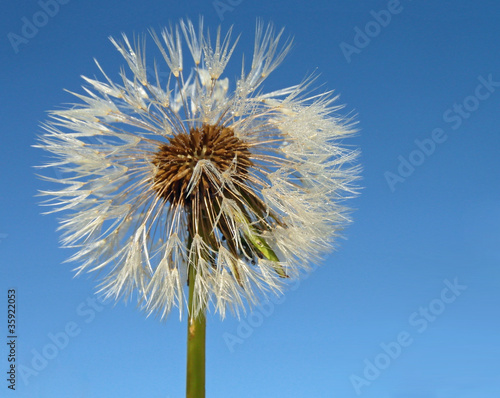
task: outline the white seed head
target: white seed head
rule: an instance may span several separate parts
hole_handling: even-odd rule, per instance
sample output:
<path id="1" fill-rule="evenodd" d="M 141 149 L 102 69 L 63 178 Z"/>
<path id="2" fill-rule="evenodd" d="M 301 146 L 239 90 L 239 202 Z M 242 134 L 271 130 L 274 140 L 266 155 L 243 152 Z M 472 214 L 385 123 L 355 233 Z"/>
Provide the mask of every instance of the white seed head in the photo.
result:
<path id="1" fill-rule="evenodd" d="M 348 210 L 343 204 L 344 199 L 356 193 L 354 183 L 360 170 L 355 163 L 357 152 L 340 146 L 340 141 L 353 133 L 351 121 L 340 117 L 335 113 L 339 109 L 330 93 L 309 96 L 311 80 L 273 92 L 263 93 L 262 84 L 281 62 L 290 48 L 291 41 L 281 44 L 283 31 L 276 33 L 272 25 L 258 24 L 251 67 L 234 82 L 223 76 L 236 44 L 218 28 L 214 46 L 201 21 L 198 31 L 189 20 L 152 35 L 170 71 L 168 83 L 160 81 L 157 64 L 148 69 L 146 62 L 145 39 L 111 41 L 125 59 L 130 71 L 120 71 L 120 83 L 114 83 L 100 67 L 104 81 L 86 78 L 85 95 L 74 94 L 82 102 L 70 109 L 53 112 L 38 146 L 52 153 L 53 159 L 47 166 L 56 167 L 64 177 L 46 179 L 63 187 L 42 191 L 56 211 L 63 211 L 62 244 L 77 251 L 69 260 L 79 262 L 78 273 L 99 271 L 101 290 L 106 296 L 115 298 L 135 296 L 146 311 L 165 317 L 177 306 L 182 314 L 186 301 L 186 285 L 193 282 L 195 310 L 213 309 L 223 317 L 228 309 L 237 314 L 248 305 L 256 304 L 270 294 L 280 294 L 286 281 L 295 278 L 332 249 L 335 239 L 348 221 Z M 184 76 L 182 45 L 185 39 L 193 64 L 188 76 Z M 191 266 L 196 270 L 194 280 L 187 280 Z"/>

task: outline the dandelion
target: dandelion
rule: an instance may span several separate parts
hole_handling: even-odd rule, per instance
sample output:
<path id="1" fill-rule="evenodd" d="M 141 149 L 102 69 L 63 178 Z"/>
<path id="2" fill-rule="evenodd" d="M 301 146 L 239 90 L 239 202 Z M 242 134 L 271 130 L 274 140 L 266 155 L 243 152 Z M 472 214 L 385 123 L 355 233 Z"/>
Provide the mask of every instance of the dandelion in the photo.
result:
<path id="1" fill-rule="evenodd" d="M 158 64 L 147 68 L 145 37 L 136 38 L 132 44 L 124 34 L 121 41 L 110 40 L 127 62 L 129 72 L 121 70 L 121 83 L 114 83 L 96 62 L 103 76 L 102 81 L 85 77 L 85 94 L 74 94 L 81 102 L 68 109 L 53 111 L 38 145 L 54 155 L 55 159 L 43 167 L 56 167 L 63 177 L 44 179 L 61 184 L 63 188 L 41 192 L 51 198 L 46 202 L 65 214 L 60 227 L 63 231 L 62 245 L 76 250 L 70 260 L 78 263 L 77 273 L 94 272 L 101 276 L 100 293 L 116 299 L 134 296 L 147 312 L 166 317 L 175 306 L 181 314 L 188 305 L 190 339 L 198 329 L 203 342 L 190 348 L 204 352 L 205 311 L 212 309 L 223 317 L 228 310 L 236 314 L 272 294 L 280 294 L 287 280 L 297 277 L 332 249 L 335 239 L 348 221 L 348 210 L 343 204 L 344 199 L 354 194 L 353 182 L 359 171 L 354 162 L 357 152 L 340 146 L 342 140 L 353 133 L 351 120 L 335 115 L 340 108 L 331 93 L 311 94 L 312 77 L 296 85 L 265 94 L 262 83 L 276 69 L 290 49 L 291 41 L 283 40 L 283 32 L 258 22 L 250 68 L 241 67 L 241 75 L 233 84 L 223 75 L 238 40 L 232 40 L 231 30 L 223 38 L 219 27 L 214 40 L 204 30 L 201 18 L 198 29 L 188 20 L 152 36 L 170 71 L 168 82 L 161 82 Z M 183 46 L 185 42 L 193 60 L 188 70 L 184 67 Z M 199 384 L 204 384 L 204 371 L 198 369 Z"/>

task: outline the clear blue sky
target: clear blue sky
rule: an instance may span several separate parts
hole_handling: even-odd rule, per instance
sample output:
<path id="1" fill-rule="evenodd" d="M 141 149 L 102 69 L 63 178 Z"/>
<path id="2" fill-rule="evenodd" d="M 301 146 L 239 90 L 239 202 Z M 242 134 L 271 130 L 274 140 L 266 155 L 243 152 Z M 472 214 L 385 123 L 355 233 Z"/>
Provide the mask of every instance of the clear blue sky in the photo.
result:
<path id="1" fill-rule="evenodd" d="M 2 91 L 0 99 L 1 134 L 0 181 L 0 347 L 0 396 L 21 398 L 114 397 L 183 397 L 185 380 L 185 324 L 175 315 L 162 323 L 139 312 L 134 305 L 92 303 L 95 282 L 86 276 L 74 279 L 71 266 L 62 263 L 72 252 L 58 248 L 57 216 L 42 216 L 35 192 L 46 185 L 33 175 L 46 154 L 32 147 L 48 111 L 74 99 L 62 90 L 80 91 L 81 75 L 98 76 L 94 56 L 114 78 L 124 62 L 107 39 L 111 35 L 141 33 L 187 16 L 196 21 L 200 13 L 209 27 L 235 25 L 235 31 L 243 34 L 238 48 L 251 52 L 256 16 L 271 20 L 296 38 L 293 51 L 265 85 L 270 89 L 297 83 L 307 74 L 317 70 L 326 89 L 336 89 L 348 110 L 358 114 L 360 133 L 350 143 L 362 149 L 363 193 L 350 204 L 357 209 L 339 250 L 281 300 L 243 320 L 208 318 L 207 368 L 207 397 L 424 398 L 498 398 L 500 394 L 500 288 L 500 50 L 500 4 L 497 0 L 389 1 L 320 1 L 310 2 L 230 0 L 181 2 L 150 0 L 128 2 L 60 0 L 59 6 L 43 10 L 43 1 L 6 2 L 2 5 L 0 36 Z M 7 389 L 7 289 L 17 291 L 17 356 L 18 374 L 15 394 Z M 35 19 L 40 28 L 22 27 Z M 233 58 L 232 66 L 240 67 L 239 56 Z"/>

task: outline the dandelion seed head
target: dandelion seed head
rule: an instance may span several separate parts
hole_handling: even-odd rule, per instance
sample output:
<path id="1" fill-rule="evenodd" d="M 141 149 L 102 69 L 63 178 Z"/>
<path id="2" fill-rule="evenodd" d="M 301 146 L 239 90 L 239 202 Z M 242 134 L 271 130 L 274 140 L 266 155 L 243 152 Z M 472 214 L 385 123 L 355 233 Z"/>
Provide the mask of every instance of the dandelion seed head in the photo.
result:
<path id="1" fill-rule="evenodd" d="M 266 93 L 262 84 L 281 63 L 291 46 L 273 26 L 258 22 L 252 59 L 248 71 L 242 66 L 241 78 L 232 81 L 223 75 L 237 44 L 230 32 L 225 35 L 217 28 L 215 39 L 204 31 L 202 18 L 197 29 L 189 19 L 152 36 L 169 71 L 167 82 L 160 80 L 161 65 L 155 61 L 148 68 L 145 47 L 146 38 L 111 40 L 126 62 L 128 70 L 122 69 L 115 83 L 96 61 L 103 80 L 85 78 L 84 94 L 73 94 L 82 102 L 71 108 L 52 112 L 38 146 L 50 152 L 54 157 L 45 167 L 57 167 L 62 178 L 44 178 L 60 187 L 40 192 L 49 198 L 45 204 L 53 206 L 51 212 L 62 212 L 62 244 L 76 251 L 69 260 L 79 263 L 77 273 L 92 272 L 101 277 L 100 292 L 115 299 L 135 297 L 146 312 L 165 317 L 176 307 L 183 313 L 187 298 L 186 286 L 193 283 L 195 312 L 211 308 L 224 317 L 228 310 L 236 314 L 272 294 L 281 294 L 287 281 L 298 278 L 332 249 L 338 236 L 350 219 L 343 200 L 356 194 L 355 181 L 358 177 L 357 152 L 343 147 L 341 141 L 353 133 L 352 121 L 338 115 L 339 107 L 330 93 L 311 94 L 312 77 L 297 85 Z M 191 56 L 191 68 L 182 48 L 187 47 Z"/>

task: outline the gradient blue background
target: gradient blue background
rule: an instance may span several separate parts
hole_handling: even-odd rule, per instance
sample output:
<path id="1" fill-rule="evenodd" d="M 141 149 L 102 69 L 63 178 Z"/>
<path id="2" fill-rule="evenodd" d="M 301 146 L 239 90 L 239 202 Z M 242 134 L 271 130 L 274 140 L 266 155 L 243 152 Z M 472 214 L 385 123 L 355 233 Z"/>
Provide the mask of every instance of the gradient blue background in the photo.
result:
<path id="1" fill-rule="evenodd" d="M 96 57 L 114 79 L 124 62 L 107 37 L 144 32 L 187 16 L 196 21 L 201 13 L 208 27 L 233 25 L 242 38 L 231 64 L 231 78 L 239 68 L 241 52 L 251 53 L 256 16 L 271 20 L 296 38 L 293 51 L 265 85 L 269 89 L 291 85 L 317 69 L 327 89 L 336 89 L 348 111 L 358 114 L 360 134 L 349 142 L 362 149 L 363 195 L 349 203 L 357 209 L 339 250 L 270 309 L 258 309 L 251 319 L 208 318 L 207 373 L 207 397 L 357 397 L 351 375 L 363 376 L 367 360 L 373 362 L 382 351 L 381 344 L 395 341 L 405 330 L 413 341 L 360 391 L 362 398 L 498 398 L 500 394 L 500 291 L 500 187 L 500 91 L 498 87 L 457 127 L 442 116 L 475 93 L 480 76 L 500 82 L 500 4 L 497 0 L 428 2 L 401 0 L 398 14 L 362 49 L 347 60 L 340 46 L 342 42 L 352 45 L 357 28 L 374 27 L 372 11 L 387 9 L 388 1 L 324 1 L 308 2 L 231 0 L 234 5 L 219 15 L 212 1 L 68 1 L 16 54 L 8 39 L 9 32 L 21 34 L 23 16 L 31 20 L 41 9 L 37 1 L 7 1 L 2 5 L 0 37 L 2 92 L 0 99 L 1 134 L 0 187 L 0 397 L 183 397 L 185 378 L 185 325 L 175 313 L 164 323 L 146 317 L 131 304 L 89 306 L 85 300 L 93 298 L 95 281 L 87 277 L 73 278 L 70 265 L 62 263 L 72 252 L 58 248 L 57 216 L 42 216 L 35 193 L 47 185 L 36 178 L 33 166 L 43 163 L 45 154 L 32 146 L 48 111 L 74 99 L 62 89 L 80 92 L 81 76 L 100 75 L 92 59 Z M 34 375 L 18 376 L 16 393 L 5 388 L 7 288 L 16 288 L 18 299 L 18 363 L 30 368 L 37 353 L 50 352 L 51 336 L 76 323 L 79 332 Z M 396 173 L 401 157 L 407 160 L 416 147 L 415 140 L 429 139 L 438 127 L 448 137 L 392 192 L 384 173 Z M 442 312 L 422 330 L 410 321 L 415 312 L 432 304 Z M 455 280 L 468 287 L 453 302 L 439 308 L 442 289 Z M 242 339 L 230 346 L 223 337 L 229 334 Z"/>

